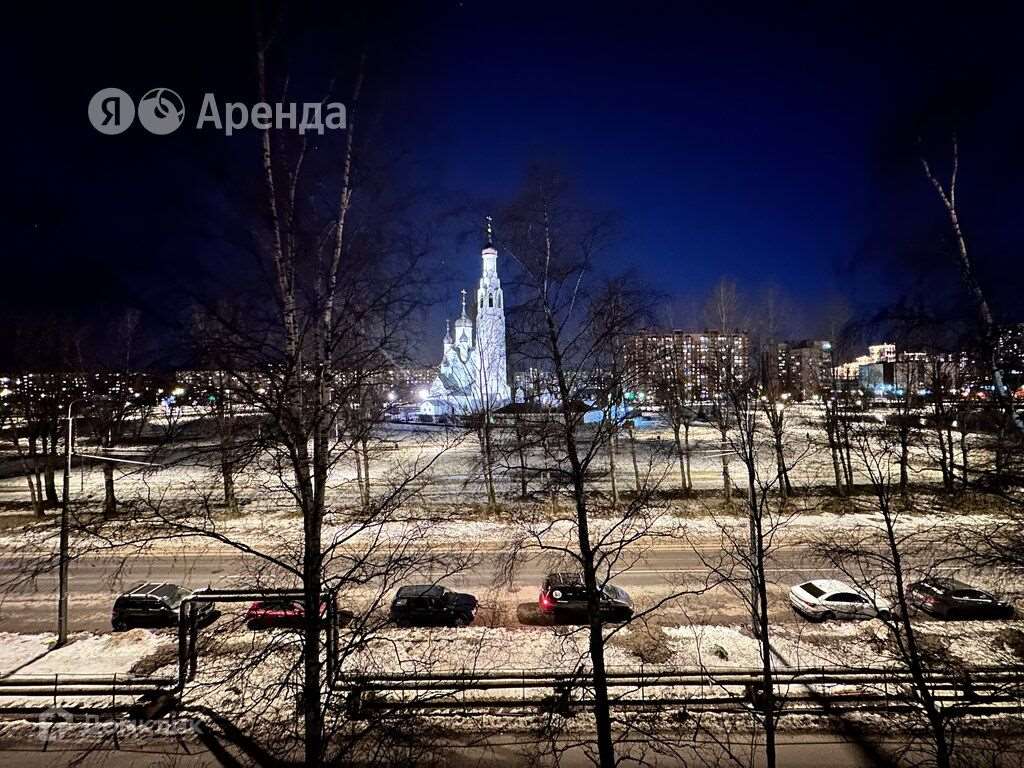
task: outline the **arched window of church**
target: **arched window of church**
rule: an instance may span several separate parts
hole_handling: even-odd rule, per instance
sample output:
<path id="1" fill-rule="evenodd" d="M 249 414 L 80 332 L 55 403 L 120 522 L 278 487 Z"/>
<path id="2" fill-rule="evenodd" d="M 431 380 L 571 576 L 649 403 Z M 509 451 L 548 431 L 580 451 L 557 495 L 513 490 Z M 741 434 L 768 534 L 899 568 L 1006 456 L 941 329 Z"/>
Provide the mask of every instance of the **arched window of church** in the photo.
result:
<path id="1" fill-rule="evenodd" d="M 494 304 L 494 302 L 493 295 L 489 295 L 488 300 L 488 306 L 493 308 Z"/>

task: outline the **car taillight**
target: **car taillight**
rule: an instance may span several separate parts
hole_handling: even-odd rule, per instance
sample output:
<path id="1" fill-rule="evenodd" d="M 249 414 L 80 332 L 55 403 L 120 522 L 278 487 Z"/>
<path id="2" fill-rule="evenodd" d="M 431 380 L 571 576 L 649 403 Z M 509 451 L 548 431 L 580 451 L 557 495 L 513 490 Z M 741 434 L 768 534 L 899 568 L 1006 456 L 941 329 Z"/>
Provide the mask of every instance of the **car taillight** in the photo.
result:
<path id="1" fill-rule="evenodd" d="M 553 602 L 546 593 L 542 592 L 540 595 L 539 601 L 541 608 L 549 608 L 553 606 Z"/>

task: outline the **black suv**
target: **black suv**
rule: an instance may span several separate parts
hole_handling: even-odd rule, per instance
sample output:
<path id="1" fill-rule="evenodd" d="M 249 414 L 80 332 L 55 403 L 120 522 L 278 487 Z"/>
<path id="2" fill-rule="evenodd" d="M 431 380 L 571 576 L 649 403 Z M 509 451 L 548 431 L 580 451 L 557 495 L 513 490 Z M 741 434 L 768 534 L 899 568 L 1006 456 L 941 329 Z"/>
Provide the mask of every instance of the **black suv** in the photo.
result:
<path id="1" fill-rule="evenodd" d="M 178 626 L 179 607 L 183 599 L 191 595 L 191 591 L 171 583 L 144 583 L 123 594 L 116 599 L 112 611 L 112 626 L 115 631 L 121 631 L 136 627 L 152 628 Z M 196 605 L 198 626 L 205 626 L 218 618 L 219 614 L 212 603 L 202 601 Z"/>
<path id="2" fill-rule="evenodd" d="M 909 585 L 907 592 L 908 602 L 914 607 L 933 615 L 947 619 L 998 618 L 1013 618 L 1014 610 L 1011 604 L 989 593 L 952 578 L 927 578 Z"/>
<path id="3" fill-rule="evenodd" d="M 474 595 L 455 592 L 440 585 L 412 585 L 400 587 L 391 605 L 390 612 L 391 619 L 399 626 L 465 626 L 472 623 L 479 603 Z"/>
<path id="4" fill-rule="evenodd" d="M 544 581 L 539 599 L 539 608 L 542 614 L 560 620 L 573 619 L 577 621 L 586 621 L 587 607 L 587 596 L 582 574 L 561 572 L 549 574 Z M 633 617 L 634 609 L 632 600 L 626 591 L 611 584 L 605 584 L 600 599 L 601 619 L 611 622 L 627 622 Z"/>

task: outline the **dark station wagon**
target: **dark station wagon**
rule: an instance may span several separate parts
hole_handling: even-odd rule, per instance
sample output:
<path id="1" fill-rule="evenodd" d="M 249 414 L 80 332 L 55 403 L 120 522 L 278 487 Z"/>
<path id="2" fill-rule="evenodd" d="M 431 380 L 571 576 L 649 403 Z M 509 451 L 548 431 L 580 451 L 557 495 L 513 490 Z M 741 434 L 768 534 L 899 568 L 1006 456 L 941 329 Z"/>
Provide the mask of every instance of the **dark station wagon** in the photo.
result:
<path id="1" fill-rule="evenodd" d="M 1012 604 L 985 591 L 951 578 L 928 578 L 909 585 L 907 592 L 907 600 L 913 607 L 935 616 L 947 619 L 978 619 L 1011 618 L 1015 615 Z"/>
<path id="2" fill-rule="evenodd" d="M 571 572 L 556 572 L 548 575 L 543 583 L 538 603 L 541 614 L 561 621 L 570 620 L 586 622 L 588 606 L 586 590 L 582 574 Z M 612 622 L 627 622 L 633 617 L 634 609 L 632 600 L 626 591 L 611 584 L 605 584 L 601 591 L 599 606 L 602 620 Z"/>
<path id="3" fill-rule="evenodd" d="M 112 609 L 112 626 L 115 631 L 122 631 L 132 628 L 156 628 L 178 626 L 179 610 L 182 600 L 193 593 L 189 590 L 171 583 L 144 583 L 123 594 L 116 599 Z M 198 626 L 206 626 L 220 616 L 213 603 L 199 602 L 196 606 Z"/>
<path id="4" fill-rule="evenodd" d="M 400 627 L 418 626 L 449 626 L 456 627 L 470 625 L 474 619 L 478 604 L 476 597 L 470 594 L 455 592 L 442 585 L 412 585 L 400 587 L 390 607 L 390 618 Z"/>

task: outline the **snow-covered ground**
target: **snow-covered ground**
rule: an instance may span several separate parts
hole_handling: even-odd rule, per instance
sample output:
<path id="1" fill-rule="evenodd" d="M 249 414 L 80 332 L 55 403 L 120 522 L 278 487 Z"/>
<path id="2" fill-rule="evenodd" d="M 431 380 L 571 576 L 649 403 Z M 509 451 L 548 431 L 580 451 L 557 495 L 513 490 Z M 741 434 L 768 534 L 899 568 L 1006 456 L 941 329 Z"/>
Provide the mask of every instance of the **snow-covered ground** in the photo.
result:
<path id="1" fill-rule="evenodd" d="M 420 499 L 461 502 L 466 506 L 486 503 L 486 492 L 482 481 L 479 443 L 474 435 L 436 431 L 413 431 L 384 428 L 377 436 L 371 458 L 371 475 L 374 492 L 381 495 L 397 479 L 415 476 Z M 115 484 L 120 499 L 159 499 L 194 503 L 209 497 L 218 502 L 220 479 L 212 444 L 181 444 L 169 446 L 168 455 L 149 456 L 147 447 L 122 446 L 109 450 L 110 455 L 136 461 L 153 461 L 160 466 L 146 467 L 125 464 L 115 465 Z M 818 422 L 801 420 L 791 422 L 787 450 L 791 481 L 798 485 L 833 483 L 833 469 L 823 430 Z M 645 484 L 672 490 L 679 487 L 678 457 L 670 429 L 665 428 L 639 430 L 636 445 L 638 467 Z M 256 464 L 238 476 L 235 490 L 241 502 L 284 511 L 293 505 L 287 486 L 292 482 L 286 473 L 280 478 L 272 467 Z M 691 428 L 692 478 L 697 489 L 714 489 L 721 486 L 721 441 L 717 429 L 701 424 Z M 334 466 L 329 479 L 328 498 L 334 504 L 352 504 L 358 494 L 354 459 L 342 456 Z M 103 477 L 98 462 L 84 462 L 72 475 L 72 496 L 75 501 L 99 504 L 104 494 Z M 0 510 L 8 503 L 28 503 L 29 496 L 25 478 L 17 475 L 0 480 Z M 934 459 L 925 448 L 915 447 L 911 450 L 915 482 L 935 481 L 938 474 Z M 630 488 L 635 479 L 627 440 L 620 441 L 616 474 L 619 489 Z M 602 455 L 594 463 L 590 487 L 610 491 L 609 459 Z M 512 460 L 512 471 L 497 472 L 498 493 L 517 489 L 517 477 Z M 734 480 L 743 476 L 739 462 L 731 458 L 729 467 Z M 766 477 L 774 460 L 766 440 L 764 455 Z M 547 461 L 539 452 L 528 459 L 530 467 L 541 467 Z M 867 480 L 855 465 L 855 482 Z"/>
<path id="2" fill-rule="evenodd" d="M 71 678 L 92 675 L 127 674 L 135 663 L 155 650 L 162 640 L 157 634 L 145 629 L 133 629 L 125 632 L 98 635 L 90 633 L 72 634 L 67 645 L 52 650 L 44 656 L 18 672 L 19 676 L 39 676 L 67 675 Z"/>
<path id="3" fill-rule="evenodd" d="M 346 631 L 342 633 L 343 672 L 362 675 L 455 672 L 569 672 L 588 665 L 586 632 L 569 627 L 515 628 L 470 627 L 458 629 L 386 629 L 367 643 Z M 184 704 L 209 706 L 254 727 L 291 718 L 296 712 L 300 661 L 295 644 L 282 635 L 221 629 L 201 652 L 197 677 L 186 689 Z M 680 695 L 716 689 L 715 673 L 760 666 L 759 643 L 742 626 L 693 625 L 610 628 L 605 658 L 610 671 L 680 669 L 703 669 L 709 674 L 704 683 L 678 688 L 647 686 L 643 695 Z M 773 628 L 773 649 L 777 668 L 890 665 L 895 658 L 885 625 L 877 621 L 793 625 Z M 172 635 L 135 630 L 115 635 L 79 635 L 64 649 L 54 650 L 18 674 L 69 675 L 126 674 L 141 661 L 159 659 L 148 666 L 159 676 L 174 676 Z M 1018 665 L 1023 661 L 999 641 L 1007 631 L 1024 632 L 1024 621 L 1003 622 L 917 622 L 918 633 L 943 644 L 954 659 L 966 664 Z M 445 725 L 477 732 L 499 722 L 502 729 L 532 728 L 535 717 L 528 709 L 511 720 L 498 714 L 472 718 L 446 712 Z M 3 635 L 1 660 L 8 664 L 52 643 L 52 636 Z M 0 741 L 51 732 L 48 722 L 0 723 Z M 61 724 L 60 739 L 87 740 L 107 734 L 95 723 L 78 724 Z M 797 730 L 822 726 L 814 717 L 783 718 L 782 727 Z M 467 695 L 531 699 L 544 692 L 505 690 Z M 68 708 L 101 702 L 84 697 L 59 697 L 55 705 Z M 572 730 L 587 730 L 589 719 L 585 712 L 565 725 Z M 41 704 L 40 700 L 7 698 L 1 704 Z M 735 727 L 737 722 L 723 719 L 723 727 Z M 658 652 L 657 661 L 651 661 L 652 644 Z"/>
<path id="4" fill-rule="evenodd" d="M 371 544 L 386 546 L 413 540 L 428 548 L 451 551 L 504 549 L 517 539 L 530 546 L 575 539 L 575 527 L 567 510 L 563 512 L 566 518 L 556 522 L 511 522 L 498 519 L 458 519 L 454 510 L 442 514 L 412 509 L 400 519 L 368 523 L 326 522 L 322 540 L 342 548 L 362 549 Z M 255 512 L 241 517 L 222 519 L 181 518 L 176 522 L 193 527 L 189 535 L 171 536 L 173 525 L 153 523 L 154 540 L 145 542 L 146 553 L 197 554 L 229 549 L 228 541 L 280 552 L 301 542 L 302 521 L 294 515 L 275 512 Z M 635 547 L 679 546 L 688 542 L 714 542 L 726 534 L 743 533 L 748 525 L 738 506 L 732 513 L 723 513 L 713 507 L 672 503 L 632 521 L 623 534 L 623 539 L 641 533 Z M 779 524 L 774 539 L 774 544 L 801 543 L 819 533 L 854 530 L 884 532 L 883 519 L 869 510 L 843 513 L 823 512 L 818 505 L 809 502 L 802 513 L 798 507 Z M 955 514 L 939 511 L 901 515 L 898 524 L 901 534 L 917 532 L 941 541 L 966 527 L 991 526 L 1007 518 L 995 511 Z M 44 531 L 8 530 L 0 534 L 0 550 L 52 552 L 57 532 L 52 527 Z M 137 525 L 130 529 L 118 529 L 91 542 L 89 534 L 77 534 L 75 545 L 86 552 L 93 545 L 106 552 L 119 535 L 137 542 L 144 537 L 144 527 Z M 619 519 L 593 517 L 590 529 L 594 538 L 615 525 L 621 527 Z"/>
<path id="5" fill-rule="evenodd" d="M 342 631 L 343 671 L 361 674 L 419 674 L 431 672 L 569 672 L 588 662 L 587 631 L 572 626 L 511 628 L 470 626 L 462 628 L 388 628 L 367 638 Z M 761 665 L 759 643 L 744 626 L 694 625 L 609 627 L 605 661 L 609 669 L 661 668 L 748 669 Z M 20 666 L 17 676 L 66 677 L 70 683 L 77 677 L 118 674 L 127 676 L 139 661 L 175 646 L 173 634 L 138 629 L 101 635 L 86 633 L 74 635 L 65 647 L 53 649 L 54 635 L 0 634 L 0 664 L 5 674 Z M 779 667 L 868 666 L 892 663 L 897 657 L 884 622 L 868 621 L 787 624 L 772 627 L 772 644 Z M 919 635 L 943 644 L 952 658 L 966 665 L 1008 665 L 1024 663 L 999 638 L 1014 631 L 1024 636 L 1024 620 L 962 622 L 914 621 Z M 272 649 L 282 636 L 221 627 L 208 647 L 213 657 L 233 664 L 250 653 Z M 656 662 L 642 660 L 641 641 L 651 639 L 665 651 Z M 165 676 L 173 671 L 173 664 L 156 674 Z M 210 660 L 200 657 L 200 670 Z"/>
<path id="6" fill-rule="evenodd" d="M 7 633 L 0 635 L 0 668 L 7 674 L 15 674 L 19 678 L 37 679 L 42 686 L 56 682 L 71 683 L 84 677 L 118 675 L 127 680 L 134 665 L 155 652 L 163 640 L 155 633 L 141 628 L 125 632 L 100 635 L 85 633 L 72 635 L 64 647 L 54 648 L 55 636 L 51 634 L 35 635 L 22 635 Z M 44 705 L 63 706 L 103 705 L 111 702 L 111 697 L 61 696 L 31 697 L 0 696 L 0 707 Z M 118 697 L 120 703 L 134 699 Z"/>
<path id="7" fill-rule="evenodd" d="M 519 671 L 568 672 L 587 661 L 587 632 L 572 627 L 508 628 L 467 627 L 456 631 L 444 629 L 392 629 L 345 660 L 344 668 L 356 672 L 397 673 Z M 633 650 L 646 635 L 653 635 L 666 651 L 657 663 L 645 662 L 648 668 L 756 669 L 761 663 L 759 642 L 741 625 L 726 626 L 695 624 L 646 628 L 637 626 L 611 631 L 605 659 L 609 668 L 637 668 L 642 656 Z M 776 661 L 781 667 L 866 666 L 890 664 L 898 658 L 884 623 L 876 620 L 856 622 L 797 623 L 772 627 L 772 642 Z M 922 621 L 914 622 L 919 634 L 943 643 L 952 657 L 965 665 L 1007 665 L 1024 663 L 999 642 L 1001 632 L 1024 631 L 1024 620 L 964 622 Z"/>
<path id="8" fill-rule="evenodd" d="M 5 676 L 13 673 L 44 654 L 56 643 L 56 634 L 23 634 L 4 632 L 0 634 L 0 676 Z"/>

